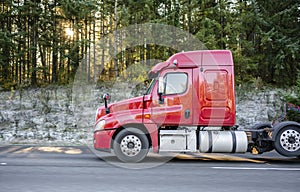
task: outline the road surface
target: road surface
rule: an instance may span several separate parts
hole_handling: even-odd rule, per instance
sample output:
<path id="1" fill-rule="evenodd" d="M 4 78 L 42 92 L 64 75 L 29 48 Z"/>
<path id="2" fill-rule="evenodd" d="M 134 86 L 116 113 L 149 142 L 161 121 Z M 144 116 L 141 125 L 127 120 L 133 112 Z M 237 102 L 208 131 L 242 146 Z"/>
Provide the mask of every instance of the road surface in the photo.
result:
<path id="1" fill-rule="evenodd" d="M 115 157 L 109 154 L 104 160 L 94 153 L 92 149 L 86 146 L 68 147 L 8 145 L 10 146 L 0 146 L 0 191 L 3 192 L 55 192 L 124 192 L 130 191 L 145 192 L 160 191 L 164 192 L 185 191 L 192 192 L 229 191 L 233 192 L 237 191 L 241 192 L 246 191 L 268 191 L 272 192 L 293 191 L 298 192 L 300 187 L 300 159 L 279 156 L 276 152 L 272 152 L 256 156 L 249 154 L 236 155 L 230 154 L 181 154 L 170 160 L 166 156 L 152 155 L 146 159 L 144 163 L 129 165 L 123 163 L 119 163 Z"/>

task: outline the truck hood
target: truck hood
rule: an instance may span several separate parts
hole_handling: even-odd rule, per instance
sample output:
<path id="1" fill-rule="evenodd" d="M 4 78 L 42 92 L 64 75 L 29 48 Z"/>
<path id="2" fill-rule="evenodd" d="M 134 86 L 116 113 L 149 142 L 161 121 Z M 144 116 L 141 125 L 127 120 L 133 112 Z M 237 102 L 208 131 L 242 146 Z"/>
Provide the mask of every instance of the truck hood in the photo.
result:
<path id="1" fill-rule="evenodd" d="M 111 114 L 117 112 L 130 110 L 137 109 L 143 109 L 143 96 L 139 96 L 139 97 L 132 98 L 130 99 L 124 100 L 114 103 L 109 106 Z"/>
<path id="2" fill-rule="evenodd" d="M 140 109 L 140 110 L 143 109 L 143 96 L 138 96 L 140 97 L 137 97 L 129 99 L 116 102 L 108 105 L 110 112 L 109 114 L 106 114 L 104 106 L 99 107 L 97 111 L 96 117 L 96 121 L 98 121 L 98 119 L 106 115 L 112 115 L 118 113 L 130 113 L 131 110 Z"/>

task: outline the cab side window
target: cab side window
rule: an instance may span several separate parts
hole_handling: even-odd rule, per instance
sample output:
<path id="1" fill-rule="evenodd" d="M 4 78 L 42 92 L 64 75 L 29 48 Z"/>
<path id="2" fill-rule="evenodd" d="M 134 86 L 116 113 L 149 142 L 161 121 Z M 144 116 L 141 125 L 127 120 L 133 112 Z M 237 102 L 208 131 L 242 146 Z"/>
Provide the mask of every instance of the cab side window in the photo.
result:
<path id="1" fill-rule="evenodd" d="M 184 93 L 187 89 L 188 77 L 186 73 L 168 73 L 164 76 L 165 88 L 164 95 L 176 94 L 180 94 Z"/>

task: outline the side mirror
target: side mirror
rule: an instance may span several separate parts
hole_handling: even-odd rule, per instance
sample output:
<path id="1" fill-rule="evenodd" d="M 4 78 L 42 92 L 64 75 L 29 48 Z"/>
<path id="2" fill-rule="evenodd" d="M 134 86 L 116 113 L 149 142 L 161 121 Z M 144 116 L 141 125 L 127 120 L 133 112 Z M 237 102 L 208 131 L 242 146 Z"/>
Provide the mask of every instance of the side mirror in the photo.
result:
<path id="1" fill-rule="evenodd" d="M 163 77 L 159 77 L 158 88 L 158 94 L 162 95 L 164 92 L 164 82 Z"/>
<path id="2" fill-rule="evenodd" d="M 108 107 L 108 100 L 110 99 L 110 95 L 107 93 L 103 95 L 103 97 L 105 108 L 106 114 L 109 114 L 110 112 L 109 108 Z"/>
<path id="3" fill-rule="evenodd" d="M 158 92 L 159 100 L 159 104 L 163 104 L 164 102 L 164 98 L 161 96 L 163 95 L 165 90 L 164 89 L 165 85 L 164 87 L 164 82 L 163 77 L 159 77 L 158 84 Z"/>

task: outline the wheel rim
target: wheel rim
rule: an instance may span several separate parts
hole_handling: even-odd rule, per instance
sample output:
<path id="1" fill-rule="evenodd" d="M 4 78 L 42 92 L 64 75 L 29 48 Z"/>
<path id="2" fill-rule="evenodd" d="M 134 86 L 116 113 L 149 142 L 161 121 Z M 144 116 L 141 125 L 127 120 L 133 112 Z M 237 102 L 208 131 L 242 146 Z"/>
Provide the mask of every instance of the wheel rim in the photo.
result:
<path id="1" fill-rule="evenodd" d="M 287 151 L 293 152 L 299 150 L 300 148 L 300 133 L 298 131 L 291 129 L 287 130 L 286 130 L 281 134 L 280 139 L 280 143 L 283 149 L 285 149 Z"/>
<path id="2" fill-rule="evenodd" d="M 141 151 L 142 147 L 142 143 L 140 139 L 140 138 L 134 135 L 126 135 L 121 141 L 120 146 L 121 150 L 124 155 L 132 157 L 135 156 Z"/>

